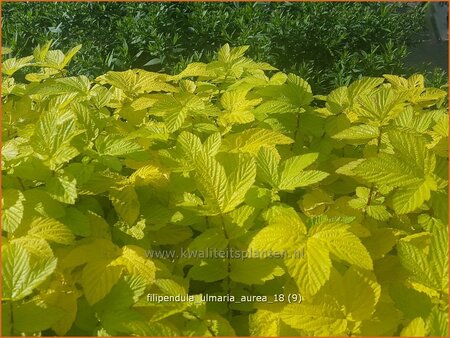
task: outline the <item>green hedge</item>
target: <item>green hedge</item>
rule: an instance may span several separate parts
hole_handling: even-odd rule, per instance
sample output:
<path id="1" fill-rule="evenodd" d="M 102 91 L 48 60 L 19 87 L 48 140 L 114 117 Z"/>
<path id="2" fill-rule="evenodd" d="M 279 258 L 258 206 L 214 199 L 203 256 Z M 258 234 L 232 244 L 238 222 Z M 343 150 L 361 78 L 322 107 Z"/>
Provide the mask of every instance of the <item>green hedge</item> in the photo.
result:
<path id="1" fill-rule="evenodd" d="M 3 3 L 3 44 L 13 49 L 15 55 L 30 55 L 33 47 L 49 39 L 54 39 L 53 48 L 67 49 L 76 44 L 83 43 L 82 51 L 69 68 L 71 74 L 84 74 L 95 77 L 109 70 L 124 70 L 132 67 L 174 73 L 193 61 L 210 61 L 214 51 L 225 43 L 252 46 L 250 57 L 271 63 L 283 71 L 297 73 L 309 80 L 315 91 L 325 92 L 336 86 L 346 84 L 363 74 L 367 76 L 379 76 L 385 73 L 407 74 L 407 70 L 403 61 L 412 38 L 424 28 L 424 6 L 412 7 L 404 3 L 206 3 L 199 2 L 171 3 L 94 3 Z"/>

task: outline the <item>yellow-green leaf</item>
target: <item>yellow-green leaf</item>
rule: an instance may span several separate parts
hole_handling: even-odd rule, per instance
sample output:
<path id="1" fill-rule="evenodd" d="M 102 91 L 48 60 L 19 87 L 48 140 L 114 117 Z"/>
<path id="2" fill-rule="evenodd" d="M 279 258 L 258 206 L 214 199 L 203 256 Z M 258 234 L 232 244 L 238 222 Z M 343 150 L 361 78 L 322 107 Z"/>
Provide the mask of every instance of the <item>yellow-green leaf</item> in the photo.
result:
<path id="1" fill-rule="evenodd" d="M 89 262 L 84 268 L 82 273 L 81 282 L 86 300 L 92 305 L 96 303 L 107 295 L 118 281 L 122 273 L 122 267 L 117 265 L 113 265 L 110 260 L 100 259 Z"/>

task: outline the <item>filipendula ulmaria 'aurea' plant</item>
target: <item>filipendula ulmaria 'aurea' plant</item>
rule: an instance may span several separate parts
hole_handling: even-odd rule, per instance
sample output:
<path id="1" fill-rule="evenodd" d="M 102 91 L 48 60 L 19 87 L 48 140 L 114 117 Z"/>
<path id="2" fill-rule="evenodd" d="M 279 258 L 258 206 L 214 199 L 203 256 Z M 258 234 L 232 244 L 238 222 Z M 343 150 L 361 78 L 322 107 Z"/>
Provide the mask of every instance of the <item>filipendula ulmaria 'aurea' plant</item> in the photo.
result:
<path id="1" fill-rule="evenodd" d="M 262 335 L 447 335 L 448 284 L 447 187 L 447 159 L 448 113 L 443 107 L 447 94 L 439 89 L 425 88 L 423 76 L 415 75 L 407 79 L 388 74 L 382 78 L 363 78 L 324 97 L 314 97 L 307 82 L 295 75 L 281 73 L 267 64 L 254 62 L 243 55 L 248 47 L 221 47 L 216 60 L 208 64 L 194 63 L 175 76 L 132 69 L 122 72 L 109 72 L 93 81 L 84 76 L 64 77 L 63 69 L 77 49 L 65 53 L 49 50 L 49 44 L 37 47 L 33 57 L 6 60 L 3 65 L 2 228 L 3 334 L 84 335 Z M 205 302 L 201 294 L 247 296 L 248 302 Z M 195 299 L 161 304 L 147 297 L 148 293 L 169 296 L 193 294 Z M 183 251 L 198 252 L 210 250 L 229 252 L 227 257 L 198 257 L 164 254 Z M 232 258 L 230 252 L 278 252 L 282 255 L 268 257 Z M 301 294 L 303 301 L 289 304 L 287 296 Z M 14 78 L 17 70 L 26 75 L 22 83 Z M 257 301 L 251 296 L 268 296 L 268 302 Z"/>

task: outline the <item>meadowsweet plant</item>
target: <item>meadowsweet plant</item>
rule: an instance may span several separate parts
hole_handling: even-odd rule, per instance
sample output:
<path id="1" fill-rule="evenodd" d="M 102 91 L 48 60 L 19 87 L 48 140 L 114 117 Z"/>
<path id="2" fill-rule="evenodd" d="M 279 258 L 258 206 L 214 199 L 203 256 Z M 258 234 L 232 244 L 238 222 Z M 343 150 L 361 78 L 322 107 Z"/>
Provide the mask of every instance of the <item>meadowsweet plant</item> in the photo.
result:
<path id="1" fill-rule="evenodd" d="M 211 63 L 191 63 L 179 74 L 171 75 L 132 69 L 121 72 L 110 71 L 92 81 L 83 75 L 66 77 L 65 68 L 81 46 L 66 51 L 50 50 L 49 42 L 34 49 L 33 56 L 5 59 L 2 68 L 2 327 L 4 335 L 273 336 L 366 335 L 447 336 L 448 286 L 447 174 L 448 158 L 448 114 L 445 108 L 447 93 L 441 89 L 425 88 L 422 75 L 364 77 L 325 96 L 314 96 L 308 83 L 295 74 L 284 74 L 271 66 L 245 57 L 247 46 L 232 48 L 225 44 Z"/>

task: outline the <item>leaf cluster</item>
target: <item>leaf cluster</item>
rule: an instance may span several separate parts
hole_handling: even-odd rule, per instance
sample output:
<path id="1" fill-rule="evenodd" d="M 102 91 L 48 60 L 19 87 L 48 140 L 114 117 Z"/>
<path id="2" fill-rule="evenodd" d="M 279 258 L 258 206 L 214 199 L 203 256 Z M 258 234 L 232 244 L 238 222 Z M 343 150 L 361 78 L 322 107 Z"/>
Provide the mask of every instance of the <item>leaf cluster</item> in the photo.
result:
<path id="1" fill-rule="evenodd" d="M 390 335 L 447 336 L 448 286 L 448 171 L 448 113 L 443 106 L 448 94 L 440 89 L 426 87 L 423 75 L 366 77 L 335 89 L 325 96 L 314 96 L 309 83 L 297 75 L 283 73 L 266 63 L 255 61 L 245 55 L 248 47 L 221 46 L 214 61 L 192 63 L 179 73 L 167 74 L 137 69 L 107 72 L 93 81 L 84 75 L 67 76 L 64 69 L 81 46 L 63 52 L 50 49 L 50 43 L 36 47 L 31 57 L 6 59 L 3 64 L 2 99 L 2 326 L 4 335 L 58 335 L 223 336 Z M 222 251 L 229 255 L 188 257 L 164 255 L 184 250 L 193 252 Z M 206 302 L 202 295 L 249 297 L 247 302 Z M 148 301 L 147 294 L 195 297 L 178 302 Z M 230 252 L 277 252 L 283 255 L 253 255 L 246 258 L 229 256 Z M 286 298 L 301 293 L 303 302 L 288 304 Z M 268 296 L 271 303 L 257 301 L 256 297 Z M 28 68 L 24 81 L 16 75 Z"/>

